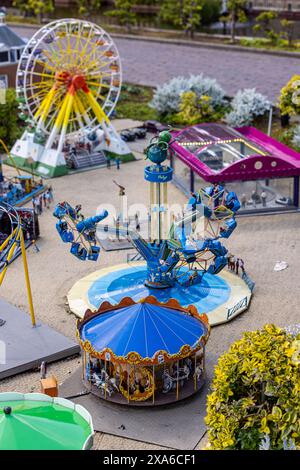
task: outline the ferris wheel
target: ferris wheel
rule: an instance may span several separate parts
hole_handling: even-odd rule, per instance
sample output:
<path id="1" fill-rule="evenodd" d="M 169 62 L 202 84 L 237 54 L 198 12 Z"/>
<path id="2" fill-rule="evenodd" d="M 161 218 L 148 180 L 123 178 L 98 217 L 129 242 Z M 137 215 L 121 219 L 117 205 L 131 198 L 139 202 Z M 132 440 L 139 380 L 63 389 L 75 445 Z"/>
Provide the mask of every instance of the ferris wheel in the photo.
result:
<path id="1" fill-rule="evenodd" d="M 100 128 L 104 131 L 105 137 L 109 141 L 109 134 L 115 132 L 110 124 L 109 117 L 116 105 L 121 90 L 121 65 L 118 51 L 111 37 L 101 27 L 90 22 L 76 19 L 65 19 L 52 22 L 35 33 L 25 48 L 20 59 L 17 74 L 17 95 L 20 111 L 20 116 L 35 135 L 35 142 L 42 143 L 47 151 L 54 147 L 58 152 L 62 150 L 66 138 L 79 132 L 92 132 Z"/>

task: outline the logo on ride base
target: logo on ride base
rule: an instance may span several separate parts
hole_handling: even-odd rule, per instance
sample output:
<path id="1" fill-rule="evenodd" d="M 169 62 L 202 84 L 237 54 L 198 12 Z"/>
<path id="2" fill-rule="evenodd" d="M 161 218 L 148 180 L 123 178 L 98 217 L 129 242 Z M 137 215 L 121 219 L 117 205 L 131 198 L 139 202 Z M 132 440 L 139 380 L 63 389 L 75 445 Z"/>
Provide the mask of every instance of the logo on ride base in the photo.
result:
<path id="1" fill-rule="evenodd" d="M 227 315 L 227 319 L 231 318 L 234 315 L 239 311 L 246 308 L 248 304 L 248 298 L 246 297 L 241 300 L 233 307 L 228 309 Z"/>

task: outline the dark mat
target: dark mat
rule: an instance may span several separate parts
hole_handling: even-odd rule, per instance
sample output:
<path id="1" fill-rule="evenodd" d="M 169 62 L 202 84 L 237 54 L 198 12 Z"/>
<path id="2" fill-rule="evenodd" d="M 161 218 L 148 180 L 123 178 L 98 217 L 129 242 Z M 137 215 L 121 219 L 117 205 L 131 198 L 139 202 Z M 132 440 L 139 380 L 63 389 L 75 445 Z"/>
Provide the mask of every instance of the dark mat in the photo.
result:
<path id="1" fill-rule="evenodd" d="M 132 249 L 133 247 L 131 242 L 130 242 L 126 239 L 120 239 L 120 241 L 119 242 L 116 238 L 112 240 L 107 238 L 107 239 L 100 240 L 101 247 L 106 251 L 115 251 Z"/>
<path id="2" fill-rule="evenodd" d="M 48 363 L 68 357 L 73 355 L 79 353 L 80 349 L 78 344 L 44 324 L 38 321 L 36 327 L 32 327 L 30 316 L 2 299 L 0 299 L 0 319 L 4 322 L 0 328 L 0 379 L 1 379 L 39 367 L 42 361 L 46 361 Z"/>
<path id="3" fill-rule="evenodd" d="M 78 368 L 62 385 L 59 390 L 60 395 L 84 406 L 92 415 L 95 430 L 101 432 L 171 448 L 182 450 L 193 450 L 206 432 L 204 420 L 206 413 L 206 398 L 213 372 L 213 368 L 216 358 L 206 358 L 207 376 L 206 384 L 198 394 L 186 400 L 166 406 L 159 406 L 151 408 L 137 408 L 118 405 L 104 401 L 85 391 L 81 381 L 82 368 Z"/>

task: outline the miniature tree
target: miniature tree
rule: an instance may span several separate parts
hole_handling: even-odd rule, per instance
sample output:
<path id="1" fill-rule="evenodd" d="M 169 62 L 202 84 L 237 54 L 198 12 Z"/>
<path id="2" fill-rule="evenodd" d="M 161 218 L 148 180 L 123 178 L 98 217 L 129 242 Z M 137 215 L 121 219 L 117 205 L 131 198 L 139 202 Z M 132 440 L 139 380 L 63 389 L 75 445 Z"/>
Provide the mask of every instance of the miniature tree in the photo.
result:
<path id="1" fill-rule="evenodd" d="M 288 42 L 288 46 L 291 47 L 293 46 L 293 42 L 295 29 L 295 21 L 288 20 L 286 19 L 282 19 L 280 22 L 280 23 L 283 28 L 283 30 L 282 35 L 286 38 Z"/>
<path id="2" fill-rule="evenodd" d="M 227 10 L 231 17 L 231 42 L 233 43 L 235 42 L 236 26 L 236 22 L 237 20 L 241 21 L 245 21 L 246 20 L 245 13 L 246 4 L 247 4 L 246 0 L 228 0 L 227 3 Z"/>
<path id="3" fill-rule="evenodd" d="M 226 449 L 246 450 L 265 449 L 291 449 L 300 446 L 300 337 L 299 332 L 294 335 L 273 325 L 266 325 L 261 331 L 246 332 L 240 340 L 232 344 L 229 350 L 221 356 L 215 369 L 215 374 L 212 384 L 212 392 L 208 397 L 208 401 L 206 422 L 208 429 L 210 447 L 217 450 Z"/>
<path id="4" fill-rule="evenodd" d="M 114 2 L 115 8 L 112 10 L 107 12 L 106 15 L 117 18 L 120 24 L 126 27 L 128 33 L 130 33 L 133 25 L 136 23 L 137 17 L 134 8 L 136 1 L 134 0 L 115 0 Z"/>
<path id="5" fill-rule="evenodd" d="M 0 137 L 6 144 L 9 147 L 13 145 L 17 138 L 19 138 L 22 132 L 22 128 L 20 126 L 18 122 L 18 104 L 16 98 L 15 89 L 10 88 L 6 90 L 4 103 L 1 99 L 0 108 Z M 7 118 L 9 115 L 9 119 Z"/>
<path id="6" fill-rule="evenodd" d="M 101 0 L 76 0 L 76 2 L 78 6 L 78 13 L 82 15 L 87 14 L 89 14 L 98 9 L 101 7 Z"/>
<path id="7" fill-rule="evenodd" d="M 21 0 L 14 0 L 13 2 L 13 6 L 18 8 L 19 10 L 25 14 L 30 14 L 30 15 L 38 17 L 38 18 L 41 23 L 42 17 L 43 19 L 44 14 L 52 12 L 54 9 L 54 4 L 53 0 L 29 0 L 25 1 Z"/>
<path id="8" fill-rule="evenodd" d="M 270 40 L 271 44 L 276 44 L 277 41 L 279 36 L 275 31 L 273 27 L 272 28 L 272 23 L 278 16 L 276 12 L 270 11 L 266 11 L 268 12 L 263 12 L 257 16 L 256 21 L 257 24 L 253 27 L 254 31 L 259 31 L 264 33 L 266 37 Z"/>
<path id="9" fill-rule="evenodd" d="M 202 4 L 201 0 L 165 0 L 162 4 L 160 15 L 161 19 L 175 26 L 179 27 L 184 30 L 185 34 L 190 36 L 192 38 L 194 37 L 194 33 L 197 28 L 201 22 L 201 16 Z"/>
<path id="10" fill-rule="evenodd" d="M 235 33 L 237 19 L 239 21 L 246 21 L 245 11 L 246 5 L 247 4 L 246 0 L 228 0 L 227 3 L 227 10 L 230 15 L 231 19 L 231 42 L 234 43 L 235 41 Z"/>

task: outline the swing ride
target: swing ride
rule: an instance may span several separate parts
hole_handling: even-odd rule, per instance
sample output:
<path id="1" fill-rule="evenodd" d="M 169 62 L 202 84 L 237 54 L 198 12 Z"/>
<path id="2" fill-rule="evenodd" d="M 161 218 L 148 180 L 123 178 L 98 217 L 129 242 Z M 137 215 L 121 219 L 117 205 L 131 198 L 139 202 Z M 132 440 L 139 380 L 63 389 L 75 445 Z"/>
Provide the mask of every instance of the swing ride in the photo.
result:
<path id="1" fill-rule="evenodd" d="M 76 19 L 64 19 L 54 21 L 38 30 L 27 44 L 20 59 L 17 74 L 17 99 L 19 103 L 20 117 L 27 126 L 23 135 L 15 144 L 11 152 L 18 167 L 33 168 L 35 172 L 45 177 L 59 176 L 67 173 L 68 169 L 100 164 L 106 161 L 106 156 L 124 159 L 134 159 L 126 143 L 120 138 L 109 119 L 119 98 L 122 80 L 121 64 L 118 51 L 112 39 L 101 27 L 90 22 Z"/>
<path id="2" fill-rule="evenodd" d="M 150 184 L 150 232 L 147 240 L 138 231 L 118 224 L 118 234 L 127 238 L 147 265 L 139 263 L 129 266 L 119 265 L 93 274 L 75 284 L 69 295 L 69 303 L 72 311 L 80 316 L 84 315 L 86 308 L 97 308 L 105 299 L 112 304 L 118 303 L 126 295 L 130 295 L 135 301 L 154 294 L 162 303 L 173 297 L 184 307 L 192 303 L 200 310 L 208 313 L 210 324 L 226 321 L 247 308 L 252 293 L 242 279 L 227 272 L 220 274 L 228 262 L 227 250 L 220 240 L 229 238 L 237 225 L 235 217 L 240 205 L 235 193 L 226 191 L 224 187 L 218 184 L 202 189 L 191 197 L 182 216 L 172 220 L 168 211 L 168 199 L 167 192 L 168 184 L 172 179 L 172 168 L 163 164 L 167 157 L 171 135 L 167 132 L 163 132 L 151 142 L 145 153 L 151 164 L 145 168 L 144 178 Z M 56 227 L 63 242 L 71 243 L 71 253 L 82 260 L 89 259 L 96 261 L 100 251 L 95 237 L 96 229 L 108 234 L 116 233 L 116 226 L 97 224 L 109 214 L 105 210 L 97 216 L 82 220 L 68 202 L 58 204 L 53 215 L 59 219 Z M 209 311 L 216 312 L 220 307 L 223 313 L 212 320 Z M 78 302 L 79 291 L 84 298 L 89 302 Z M 92 240 L 92 245 L 86 246 Z"/>

